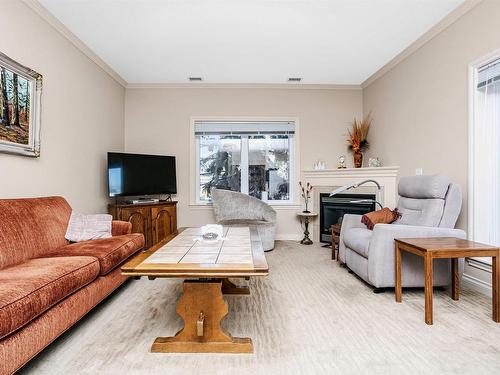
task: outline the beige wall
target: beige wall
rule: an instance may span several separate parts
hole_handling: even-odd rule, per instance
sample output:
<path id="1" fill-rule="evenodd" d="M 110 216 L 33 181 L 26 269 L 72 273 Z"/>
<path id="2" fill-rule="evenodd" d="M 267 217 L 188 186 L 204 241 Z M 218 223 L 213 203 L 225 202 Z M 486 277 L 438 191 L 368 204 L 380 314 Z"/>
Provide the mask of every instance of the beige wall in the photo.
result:
<path id="1" fill-rule="evenodd" d="M 344 89 L 335 90 L 327 89 L 315 89 L 223 88 L 219 89 L 209 88 L 135 88 L 126 90 L 125 121 L 125 149 L 130 152 L 167 154 L 177 156 L 178 194 L 176 198 L 179 202 L 179 226 L 198 225 L 213 220 L 211 207 L 190 207 L 190 186 L 195 182 L 190 180 L 190 120 L 191 116 L 232 117 L 293 117 L 299 120 L 300 132 L 299 139 L 300 169 L 312 169 L 315 162 L 320 159 L 326 162 L 328 167 L 335 167 L 338 155 L 347 153 L 344 139 L 348 122 L 355 116 L 360 116 L 362 112 L 362 90 Z M 296 238 L 300 233 L 300 227 L 295 216 L 298 207 L 278 207 L 278 238 Z"/>
<path id="2" fill-rule="evenodd" d="M 499 25 L 500 1 L 490 1 L 486 0 L 478 5 L 391 70 L 363 90 L 363 108 L 365 113 L 371 110 L 374 118 L 373 128 L 370 137 L 372 144 L 371 154 L 380 156 L 386 165 L 400 165 L 400 175 L 415 174 L 415 168 L 422 167 L 425 174 L 441 173 L 446 174 L 461 185 L 464 193 L 464 204 L 458 226 L 463 229 L 467 229 L 468 103 L 468 64 L 500 48 L 500 29 Z M 490 276 L 482 275 L 483 279 Z"/>
<path id="3" fill-rule="evenodd" d="M 20 1 L 5 1 L 0 1 L 0 33 L 3 37 L 0 50 L 18 62 L 31 68 L 43 75 L 41 134 L 41 158 L 32 158 L 0 153 L 0 198 L 54 195 L 64 195 L 75 209 L 81 212 L 106 212 L 106 176 L 105 172 L 106 154 L 107 150 L 122 150 L 124 137 L 123 123 L 124 105 L 124 88 L 115 81 L 35 13 Z"/>

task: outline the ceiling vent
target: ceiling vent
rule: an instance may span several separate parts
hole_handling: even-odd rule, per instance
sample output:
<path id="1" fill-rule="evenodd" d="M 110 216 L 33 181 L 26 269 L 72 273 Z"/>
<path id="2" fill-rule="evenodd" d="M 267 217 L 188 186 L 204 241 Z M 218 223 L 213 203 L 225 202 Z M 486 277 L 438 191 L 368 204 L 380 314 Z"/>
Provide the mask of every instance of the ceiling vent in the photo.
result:
<path id="1" fill-rule="evenodd" d="M 189 77 L 189 81 L 194 82 L 199 82 L 203 81 L 202 77 Z"/>
<path id="2" fill-rule="evenodd" d="M 289 79 L 288 77 L 288 82 L 299 82 L 303 79 L 299 77 L 290 77 Z"/>

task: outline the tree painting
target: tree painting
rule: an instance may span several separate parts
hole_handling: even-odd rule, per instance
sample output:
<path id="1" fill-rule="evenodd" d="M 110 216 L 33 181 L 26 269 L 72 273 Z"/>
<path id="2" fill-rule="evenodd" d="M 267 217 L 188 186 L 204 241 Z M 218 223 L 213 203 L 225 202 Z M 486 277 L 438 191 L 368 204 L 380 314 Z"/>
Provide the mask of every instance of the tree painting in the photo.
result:
<path id="1" fill-rule="evenodd" d="M 0 141 L 4 141 L 27 145 L 29 141 L 30 105 L 30 84 L 27 79 L 3 66 L 0 66 Z"/>

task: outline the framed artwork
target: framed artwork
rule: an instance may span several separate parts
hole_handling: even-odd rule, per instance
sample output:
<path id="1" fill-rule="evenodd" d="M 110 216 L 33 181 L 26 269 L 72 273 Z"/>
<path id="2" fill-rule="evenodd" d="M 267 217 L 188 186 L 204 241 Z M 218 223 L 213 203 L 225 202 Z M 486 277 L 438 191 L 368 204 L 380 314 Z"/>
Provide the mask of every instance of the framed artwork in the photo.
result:
<path id="1" fill-rule="evenodd" d="M 40 156 L 40 128 L 41 106 L 42 76 L 38 73 L 16 62 L 2 53 L 0 53 L 0 152 L 5 152 L 34 157 Z"/>

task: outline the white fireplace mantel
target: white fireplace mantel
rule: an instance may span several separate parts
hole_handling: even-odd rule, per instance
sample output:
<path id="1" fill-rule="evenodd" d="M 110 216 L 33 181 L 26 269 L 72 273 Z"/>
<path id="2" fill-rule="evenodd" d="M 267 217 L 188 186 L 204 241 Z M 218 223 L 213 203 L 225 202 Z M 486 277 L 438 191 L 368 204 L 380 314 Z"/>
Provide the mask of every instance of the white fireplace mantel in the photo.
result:
<path id="1" fill-rule="evenodd" d="M 377 198 L 383 206 L 391 208 L 396 207 L 397 201 L 397 182 L 399 166 L 391 166 L 389 167 L 363 168 L 329 169 L 321 170 L 306 170 L 302 171 L 302 175 L 305 182 L 309 182 L 313 187 L 312 201 L 310 206 L 314 211 L 319 213 L 319 195 L 344 185 L 357 183 L 367 179 L 372 179 L 377 181 L 381 186 L 380 192 L 377 192 L 376 185 L 368 183 L 356 189 L 349 190 L 349 193 L 360 193 L 377 194 Z M 319 236 L 318 223 L 313 224 L 311 230 L 314 240 L 318 242 Z"/>

